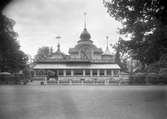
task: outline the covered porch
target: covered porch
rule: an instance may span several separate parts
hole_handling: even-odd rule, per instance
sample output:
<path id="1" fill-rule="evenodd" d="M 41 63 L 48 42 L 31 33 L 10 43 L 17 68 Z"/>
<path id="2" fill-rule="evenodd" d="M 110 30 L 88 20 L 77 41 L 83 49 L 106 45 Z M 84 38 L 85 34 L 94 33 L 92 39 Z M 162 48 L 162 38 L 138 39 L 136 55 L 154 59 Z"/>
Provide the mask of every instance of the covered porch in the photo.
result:
<path id="1" fill-rule="evenodd" d="M 36 77 L 47 77 L 48 82 L 53 82 L 62 83 L 60 82 L 69 83 L 84 83 L 95 82 L 99 82 L 103 83 L 108 82 L 111 80 L 117 80 L 119 79 L 120 69 L 118 65 L 114 64 L 101 64 L 79 65 L 80 64 L 73 66 L 75 65 L 59 64 L 39 64 L 34 67 L 35 72 L 34 73 L 35 78 Z M 49 74 L 52 72 L 52 75 Z"/>

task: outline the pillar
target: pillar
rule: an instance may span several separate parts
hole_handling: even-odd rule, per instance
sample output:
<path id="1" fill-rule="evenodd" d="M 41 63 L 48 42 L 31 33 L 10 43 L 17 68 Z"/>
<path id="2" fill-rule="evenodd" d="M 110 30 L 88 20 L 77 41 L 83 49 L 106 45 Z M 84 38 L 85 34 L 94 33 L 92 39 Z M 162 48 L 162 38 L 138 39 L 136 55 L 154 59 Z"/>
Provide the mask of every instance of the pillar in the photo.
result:
<path id="1" fill-rule="evenodd" d="M 104 69 L 104 76 L 107 76 L 107 71 L 108 70 Z"/>
<path id="2" fill-rule="evenodd" d="M 32 76 L 36 77 L 36 74 L 37 70 L 34 70 L 34 75 Z"/>
<path id="3" fill-rule="evenodd" d="M 83 76 L 85 76 L 85 68 L 83 71 Z"/>
<path id="4" fill-rule="evenodd" d="M 120 77 L 120 70 L 118 70 L 118 74 Z"/>
<path id="5" fill-rule="evenodd" d="M 112 69 L 111 72 L 112 77 L 114 77 L 114 73 Z"/>
<path id="6" fill-rule="evenodd" d="M 63 71 L 63 75 L 65 78 L 66 74 L 66 69 L 64 69 Z"/>
<path id="7" fill-rule="evenodd" d="M 97 76 L 100 76 L 100 71 L 101 70 L 97 69 Z"/>
<path id="8" fill-rule="evenodd" d="M 93 72 L 91 68 L 90 70 L 90 77 L 94 76 L 93 75 Z"/>
<path id="9" fill-rule="evenodd" d="M 44 80 L 44 84 L 47 84 L 47 76 L 45 76 Z"/>
<path id="10" fill-rule="evenodd" d="M 59 77 L 59 70 L 57 70 L 57 74 Z"/>
<path id="11" fill-rule="evenodd" d="M 75 70 L 71 69 L 71 76 L 74 76 L 74 71 Z"/>

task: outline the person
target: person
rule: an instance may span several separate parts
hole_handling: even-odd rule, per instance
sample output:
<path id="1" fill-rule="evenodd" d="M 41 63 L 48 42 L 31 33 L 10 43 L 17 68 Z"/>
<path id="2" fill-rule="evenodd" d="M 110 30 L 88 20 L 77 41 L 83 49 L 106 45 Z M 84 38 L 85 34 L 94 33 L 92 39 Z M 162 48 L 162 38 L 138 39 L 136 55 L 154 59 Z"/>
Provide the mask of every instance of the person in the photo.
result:
<path id="1" fill-rule="evenodd" d="M 46 76 L 47 77 L 47 81 L 48 81 L 50 77 L 48 73 Z"/>
<path id="2" fill-rule="evenodd" d="M 58 77 L 56 73 L 55 74 L 55 80 L 58 80 Z"/>

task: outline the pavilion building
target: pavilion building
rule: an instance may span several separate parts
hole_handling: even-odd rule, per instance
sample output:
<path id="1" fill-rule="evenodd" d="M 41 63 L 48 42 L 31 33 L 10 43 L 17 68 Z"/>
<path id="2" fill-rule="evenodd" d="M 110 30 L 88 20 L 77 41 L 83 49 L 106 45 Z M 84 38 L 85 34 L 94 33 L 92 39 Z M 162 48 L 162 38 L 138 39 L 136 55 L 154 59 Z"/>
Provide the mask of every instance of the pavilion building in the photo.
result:
<path id="1" fill-rule="evenodd" d="M 85 27 L 80 35 L 80 39 L 77 43 L 74 48 L 70 48 L 69 51 L 69 55 L 67 55 L 60 50 L 60 44 L 58 43 L 56 52 L 51 53 L 49 57 L 42 59 L 36 62 L 35 67 L 34 65 L 35 76 L 39 77 L 43 77 L 48 76 L 49 72 L 53 72 L 55 77 L 51 79 L 57 81 L 62 82 L 66 82 L 70 81 L 75 82 L 81 82 L 83 81 L 88 82 L 92 80 L 95 80 L 101 82 L 108 82 L 110 81 L 119 79 L 120 69 L 119 65 L 115 63 L 115 55 L 110 52 L 109 49 L 108 44 L 107 42 L 106 50 L 103 52 L 101 48 L 98 48 L 94 45 L 90 34 L 87 30 L 86 25 Z"/>

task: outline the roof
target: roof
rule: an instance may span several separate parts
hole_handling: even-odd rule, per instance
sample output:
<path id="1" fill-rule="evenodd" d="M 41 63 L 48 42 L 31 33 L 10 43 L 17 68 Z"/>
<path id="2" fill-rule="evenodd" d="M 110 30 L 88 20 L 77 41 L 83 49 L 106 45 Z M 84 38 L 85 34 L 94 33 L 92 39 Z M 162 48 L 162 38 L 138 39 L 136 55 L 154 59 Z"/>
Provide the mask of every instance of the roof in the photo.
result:
<path id="1" fill-rule="evenodd" d="M 34 67 L 34 69 L 120 69 L 120 67 L 116 64 L 36 64 Z"/>

